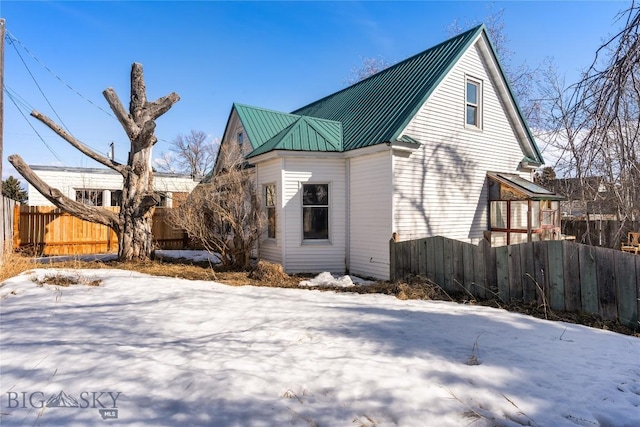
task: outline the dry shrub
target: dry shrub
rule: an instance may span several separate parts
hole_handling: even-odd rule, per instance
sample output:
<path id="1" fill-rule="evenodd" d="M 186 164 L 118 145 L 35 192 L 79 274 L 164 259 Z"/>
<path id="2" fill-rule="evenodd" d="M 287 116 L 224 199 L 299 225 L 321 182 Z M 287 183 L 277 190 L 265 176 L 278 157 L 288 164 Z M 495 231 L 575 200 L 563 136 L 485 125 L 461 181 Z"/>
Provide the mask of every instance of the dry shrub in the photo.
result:
<path id="1" fill-rule="evenodd" d="M 14 252 L 11 247 L 7 247 L 2 255 L 2 259 L 0 263 L 0 282 L 34 268 L 34 265 L 28 256 L 24 256 L 20 253 Z"/>
<path id="2" fill-rule="evenodd" d="M 40 286 L 44 285 L 44 284 L 56 286 L 66 287 L 74 285 L 99 286 L 101 279 L 90 280 L 88 278 L 78 274 L 63 274 L 58 273 L 54 274 L 50 274 L 46 275 L 43 279 L 34 279 L 33 281 Z"/>
<path id="3" fill-rule="evenodd" d="M 396 294 L 397 298 L 402 300 L 411 299 L 434 300 L 453 300 L 439 285 L 425 277 L 421 276 L 412 276 L 408 278 L 406 283 L 404 282 L 398 284 Z"/>
<path id="4" fill-rule="evenodd" d="M 111 261 L 104 264 L 106 268 L 114 268 L 133 271 L 156 276 L 162 276 L 180 278 L 191 280 L 215 281 L 219 280 L 218 274 L 214 270 L 212 266 L 205 262 L 194 262 L 187 260 L 171 259 L 167 258 L 165 259 L 148 261 L 143 263 L 134 261 L 130 262 Z"/>
<path id="5" fill-rule="evenodd" d="M 248 277 L 253 280 L 264 281 L 272 283 L 280 283 L 287 282 L 290 278 L 288 274 L 284 272 L 282 265 L 260 260 L 248 274 Z"/>

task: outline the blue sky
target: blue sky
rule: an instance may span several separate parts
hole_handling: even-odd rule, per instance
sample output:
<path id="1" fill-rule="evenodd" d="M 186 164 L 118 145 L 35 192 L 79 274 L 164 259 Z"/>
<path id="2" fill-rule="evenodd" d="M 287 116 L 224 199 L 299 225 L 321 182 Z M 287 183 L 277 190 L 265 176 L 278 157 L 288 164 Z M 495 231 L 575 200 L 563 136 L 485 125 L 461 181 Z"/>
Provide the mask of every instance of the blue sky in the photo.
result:
<path id="1" fill-rule="evenodd" d="M 168 143 L 179 134 L 197 129 L 221 138 L 233 101 L 288 112 L 343 88 L 353 68 L 361 64 L 361 58 L 381 56 L 391 61 L 402 60 L 450 37 L 448 28 L 456 19 L 464 26 L 481 22 L 489 14 L 504 8 L 504 25 L 515 65 L 524 62 L 534 66 L 550 56 L 567 81 L 576 81 L 580 70 L 589 66 L 601 41 L 620 27 L 615 15 L 631 3 L 614 1 L 566 2 L 446 2 L 424 1 L 407 2 L 363 1 L 325 2 L 229 2 L 111 1 L 0 1 L 0 15 L 6 19 L 7 32 L 21 43 L 7 42 L 5 48 L 5 106 L 3 178 L 16 173 L 6 159 L 9 154 L 19 153 L 28 164 L 100 167 L 27 114 L 36 108 L 67 128 L 74 136 L 104 154 L 113 140 L 118 161 L 126 161 L 129 143 L 118 121 L 113 117 L 101 91 L 112 86 L 128 108 L 130 66 L 139 61 L 144 67 L 148 98 L 153 100 L 175 90 L 182 100 L 157 121 L 155 156 L 168 149 Z"/>

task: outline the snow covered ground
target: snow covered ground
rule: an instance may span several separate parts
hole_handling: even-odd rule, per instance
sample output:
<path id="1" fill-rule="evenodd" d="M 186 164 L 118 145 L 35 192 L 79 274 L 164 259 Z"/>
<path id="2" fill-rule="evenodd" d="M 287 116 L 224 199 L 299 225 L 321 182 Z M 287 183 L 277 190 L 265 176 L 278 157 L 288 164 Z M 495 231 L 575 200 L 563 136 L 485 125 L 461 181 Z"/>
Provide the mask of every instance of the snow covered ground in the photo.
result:
<path id="1" fill-rule="evenodd" d="M 46 426 L 136 425 L 155 426 L 524 426 L 640 426 L 640 339 L 576 325 L 541 320 L 490 308 L 444 302 L 404 301 L 385 295 L 362 295 L 311 290 L 224 286 L 216 283 L 155 277 L 123 270 L 71 270 L 66 273 L 84 283 L 100 279 L 100 285 L 39 286 L 31 280 L 62 272 L 42 269 L 7 280 L 0 289 L 1 426 L 41 425 Z"/>

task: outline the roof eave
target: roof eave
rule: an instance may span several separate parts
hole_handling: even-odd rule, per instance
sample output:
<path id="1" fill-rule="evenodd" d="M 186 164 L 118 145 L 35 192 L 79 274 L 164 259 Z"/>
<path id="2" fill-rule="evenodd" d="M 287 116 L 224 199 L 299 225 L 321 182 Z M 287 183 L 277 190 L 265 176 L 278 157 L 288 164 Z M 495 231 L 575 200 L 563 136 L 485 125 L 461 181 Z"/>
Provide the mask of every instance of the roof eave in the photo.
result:
<path id="1" fill-rule="evenodd" d="M 515 111 L 521 123 L 526 136 L 530 139 L 534 155 L 537 157 L 532 164 L 536 162 L 540 165 L 544 164 L 544 159 L 540 150 L 536 143 L 535 138 L 527 122 L 509 81 L 506 77 L 503 67 L 496 53 L 495 47 L 492 41 L 488 36 L 486 30 L 483 25 L 483 29 L 485 34 L 485 39 L 488 43 L 490 48 L 490 52 L 497 66 L 499 72 L 505 85 L 512 102 L 514 103 Z"/>

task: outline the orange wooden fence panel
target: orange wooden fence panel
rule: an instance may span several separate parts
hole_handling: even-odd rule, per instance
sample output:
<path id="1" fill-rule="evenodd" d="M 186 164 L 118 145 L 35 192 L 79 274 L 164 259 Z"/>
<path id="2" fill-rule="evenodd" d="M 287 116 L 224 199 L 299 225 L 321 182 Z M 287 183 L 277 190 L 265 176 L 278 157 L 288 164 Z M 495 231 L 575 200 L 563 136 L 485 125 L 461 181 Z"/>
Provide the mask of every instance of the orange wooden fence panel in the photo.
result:
<path id="1" fill-rule="evenodd" d="M 75 217 L 55 207 L 47 206 L 31 206 L 23 205 L 16 208 L 14 219 L 14 248 L 19 248 L 35 254 L 50 255 L 73 255 L 117 252 L 118 246 L 118 239 L 116 233 L 107 226 L 88 222 Z M 188 242 L 184 230 L 174 229 L 168 222 L 169 208 L 156 208 L 153 219 L 152 233 L 157 246 L 162 249 L 183 249 Z M 119 207 L 103 207 L 114 212 L 119 212 Z"/>

